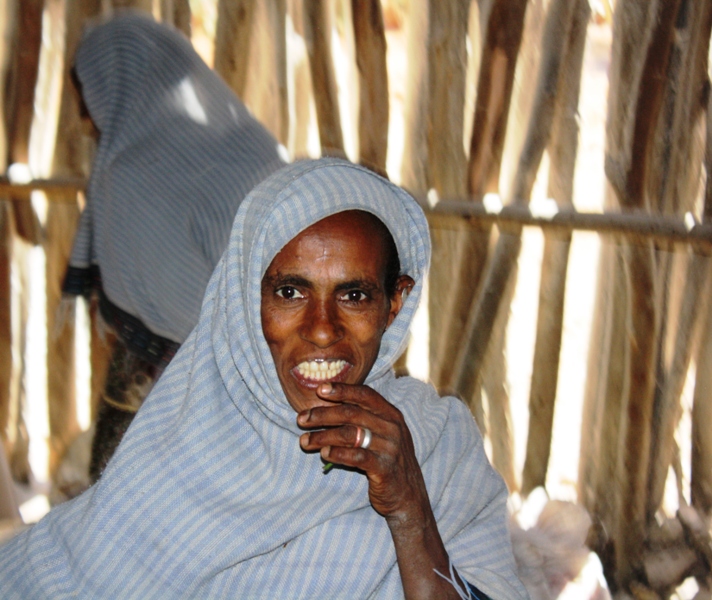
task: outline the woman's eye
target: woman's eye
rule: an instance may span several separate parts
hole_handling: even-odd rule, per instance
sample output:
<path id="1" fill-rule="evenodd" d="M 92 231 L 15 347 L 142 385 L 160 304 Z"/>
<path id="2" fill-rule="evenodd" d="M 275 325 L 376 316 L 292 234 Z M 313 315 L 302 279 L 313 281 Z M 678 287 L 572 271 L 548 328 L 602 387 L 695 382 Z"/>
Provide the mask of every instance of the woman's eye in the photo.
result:
<path id="1" fill-rule="evenodd" d="M 289 286 L 285 286 L 276 290 L 276 294 L 280 297 L 287 300 L 302 298 L 304 297 L 296 288 Z"/>
<path id="2" fill-rule="evenodd" d="M 365 293 L 359 290 L 350 290 L 345 293 L 342 297 L 342 299 L 348 302 L 358 303 L 364 301 L 369 297 Z"/>

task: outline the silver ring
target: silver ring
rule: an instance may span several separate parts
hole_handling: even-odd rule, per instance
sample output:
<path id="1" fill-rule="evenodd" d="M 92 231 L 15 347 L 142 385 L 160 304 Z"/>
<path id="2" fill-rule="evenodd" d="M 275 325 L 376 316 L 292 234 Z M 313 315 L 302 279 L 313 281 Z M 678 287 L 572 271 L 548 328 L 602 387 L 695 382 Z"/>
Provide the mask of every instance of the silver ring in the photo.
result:
<path id="1" fill-rule="evenodd" d="M 364 435 L 363 439 L 359 446 L 359 447 L 363 449 L 367 449 L 369 447 L 372 440 L 372 433 L 370 429 L 363 427 Z"/>

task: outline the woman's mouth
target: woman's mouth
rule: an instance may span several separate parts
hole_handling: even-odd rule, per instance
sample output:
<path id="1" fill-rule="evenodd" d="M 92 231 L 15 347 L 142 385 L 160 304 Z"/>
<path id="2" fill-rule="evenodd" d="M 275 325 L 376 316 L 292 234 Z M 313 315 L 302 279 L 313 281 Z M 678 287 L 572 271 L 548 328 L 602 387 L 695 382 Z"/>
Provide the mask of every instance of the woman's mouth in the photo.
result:
<path id="1" fill-rule="evenodd" d="M 346 360 L 312 360 L 303 362 L 292 368 L 292 373 L 302 384 L 312 387 L 326 381 L 335 381 L 342 380 L 351 366 Z"/>

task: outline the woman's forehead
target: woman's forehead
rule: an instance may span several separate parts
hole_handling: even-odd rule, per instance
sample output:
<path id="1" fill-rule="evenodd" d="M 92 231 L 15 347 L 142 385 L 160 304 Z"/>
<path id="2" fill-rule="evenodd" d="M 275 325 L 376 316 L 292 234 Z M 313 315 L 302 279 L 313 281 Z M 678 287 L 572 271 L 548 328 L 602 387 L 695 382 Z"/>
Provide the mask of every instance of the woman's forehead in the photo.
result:
<path id="1" fill-rule="evenodd" d="M 360 267 L 379 272 L 385 270 L 385 236 L 389 235 L 387 229 L 375 216 L 363 211 L 344 211 L 321 219 L 301 232 L 286 244 L 277 254 L 271 263 L 268 272 L 289 267 L 293 268 L 300 264 L 302 269 L 307 261 L 309 267 L 317 267 L 319 263 L 339 261 L 345 263 L 352 262 Z"/>

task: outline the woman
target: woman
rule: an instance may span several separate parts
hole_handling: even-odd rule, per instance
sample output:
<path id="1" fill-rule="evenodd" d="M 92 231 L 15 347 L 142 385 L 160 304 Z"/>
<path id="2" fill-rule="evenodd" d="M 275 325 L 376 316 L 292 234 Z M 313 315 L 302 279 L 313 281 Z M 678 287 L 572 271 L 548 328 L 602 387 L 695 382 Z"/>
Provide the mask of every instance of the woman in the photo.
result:
<path id="1" fill-rule="evenodd" d="M 97 479 L 148 391 L 196 323 L 207 282 L 226 245 L 237 207 L 247 193 L 260 181 L 284 164 L 275 140 L 200 57 L 181 33 L 137 13 L 124 13 L 89 31 L 78 49 L 74 69 L 84 102 L 100 136 L 88 188 L 88 202 L 77 232 L 63 291 L 72 294 L 98 293 L 102 317 L 118 334 L 119 342 L 114 351 L 100 407 L 92 459 L 92 478 Z"/>
<path id="2" fill-rule="evenodd" d="M 8 598 L 93 598 L 327 598 L 468 597 L 465 581 L 494 599 L 509 600 L 527 596 L 516 576 L 506 523 L 506 488 L 486 459 L 481 439 L 468 409 L 456 398 L 439 398 L 433 387 L 408 377 L 396 379 L 391 366 L 402 351 L 427 271 L 430 251 L 427 223 L 417 203 L 402 190 L 370 171 L 333 158 L 287 166 L 255 188 L 239 208 L 228 246 L 208 285 L 199 322 L 144 404 L 99 483 L 78 498 L 54 509 L 41 522 L 0 550 L 0 585 Z M 323 474 L 321 457 L 335 466 Z"/>

